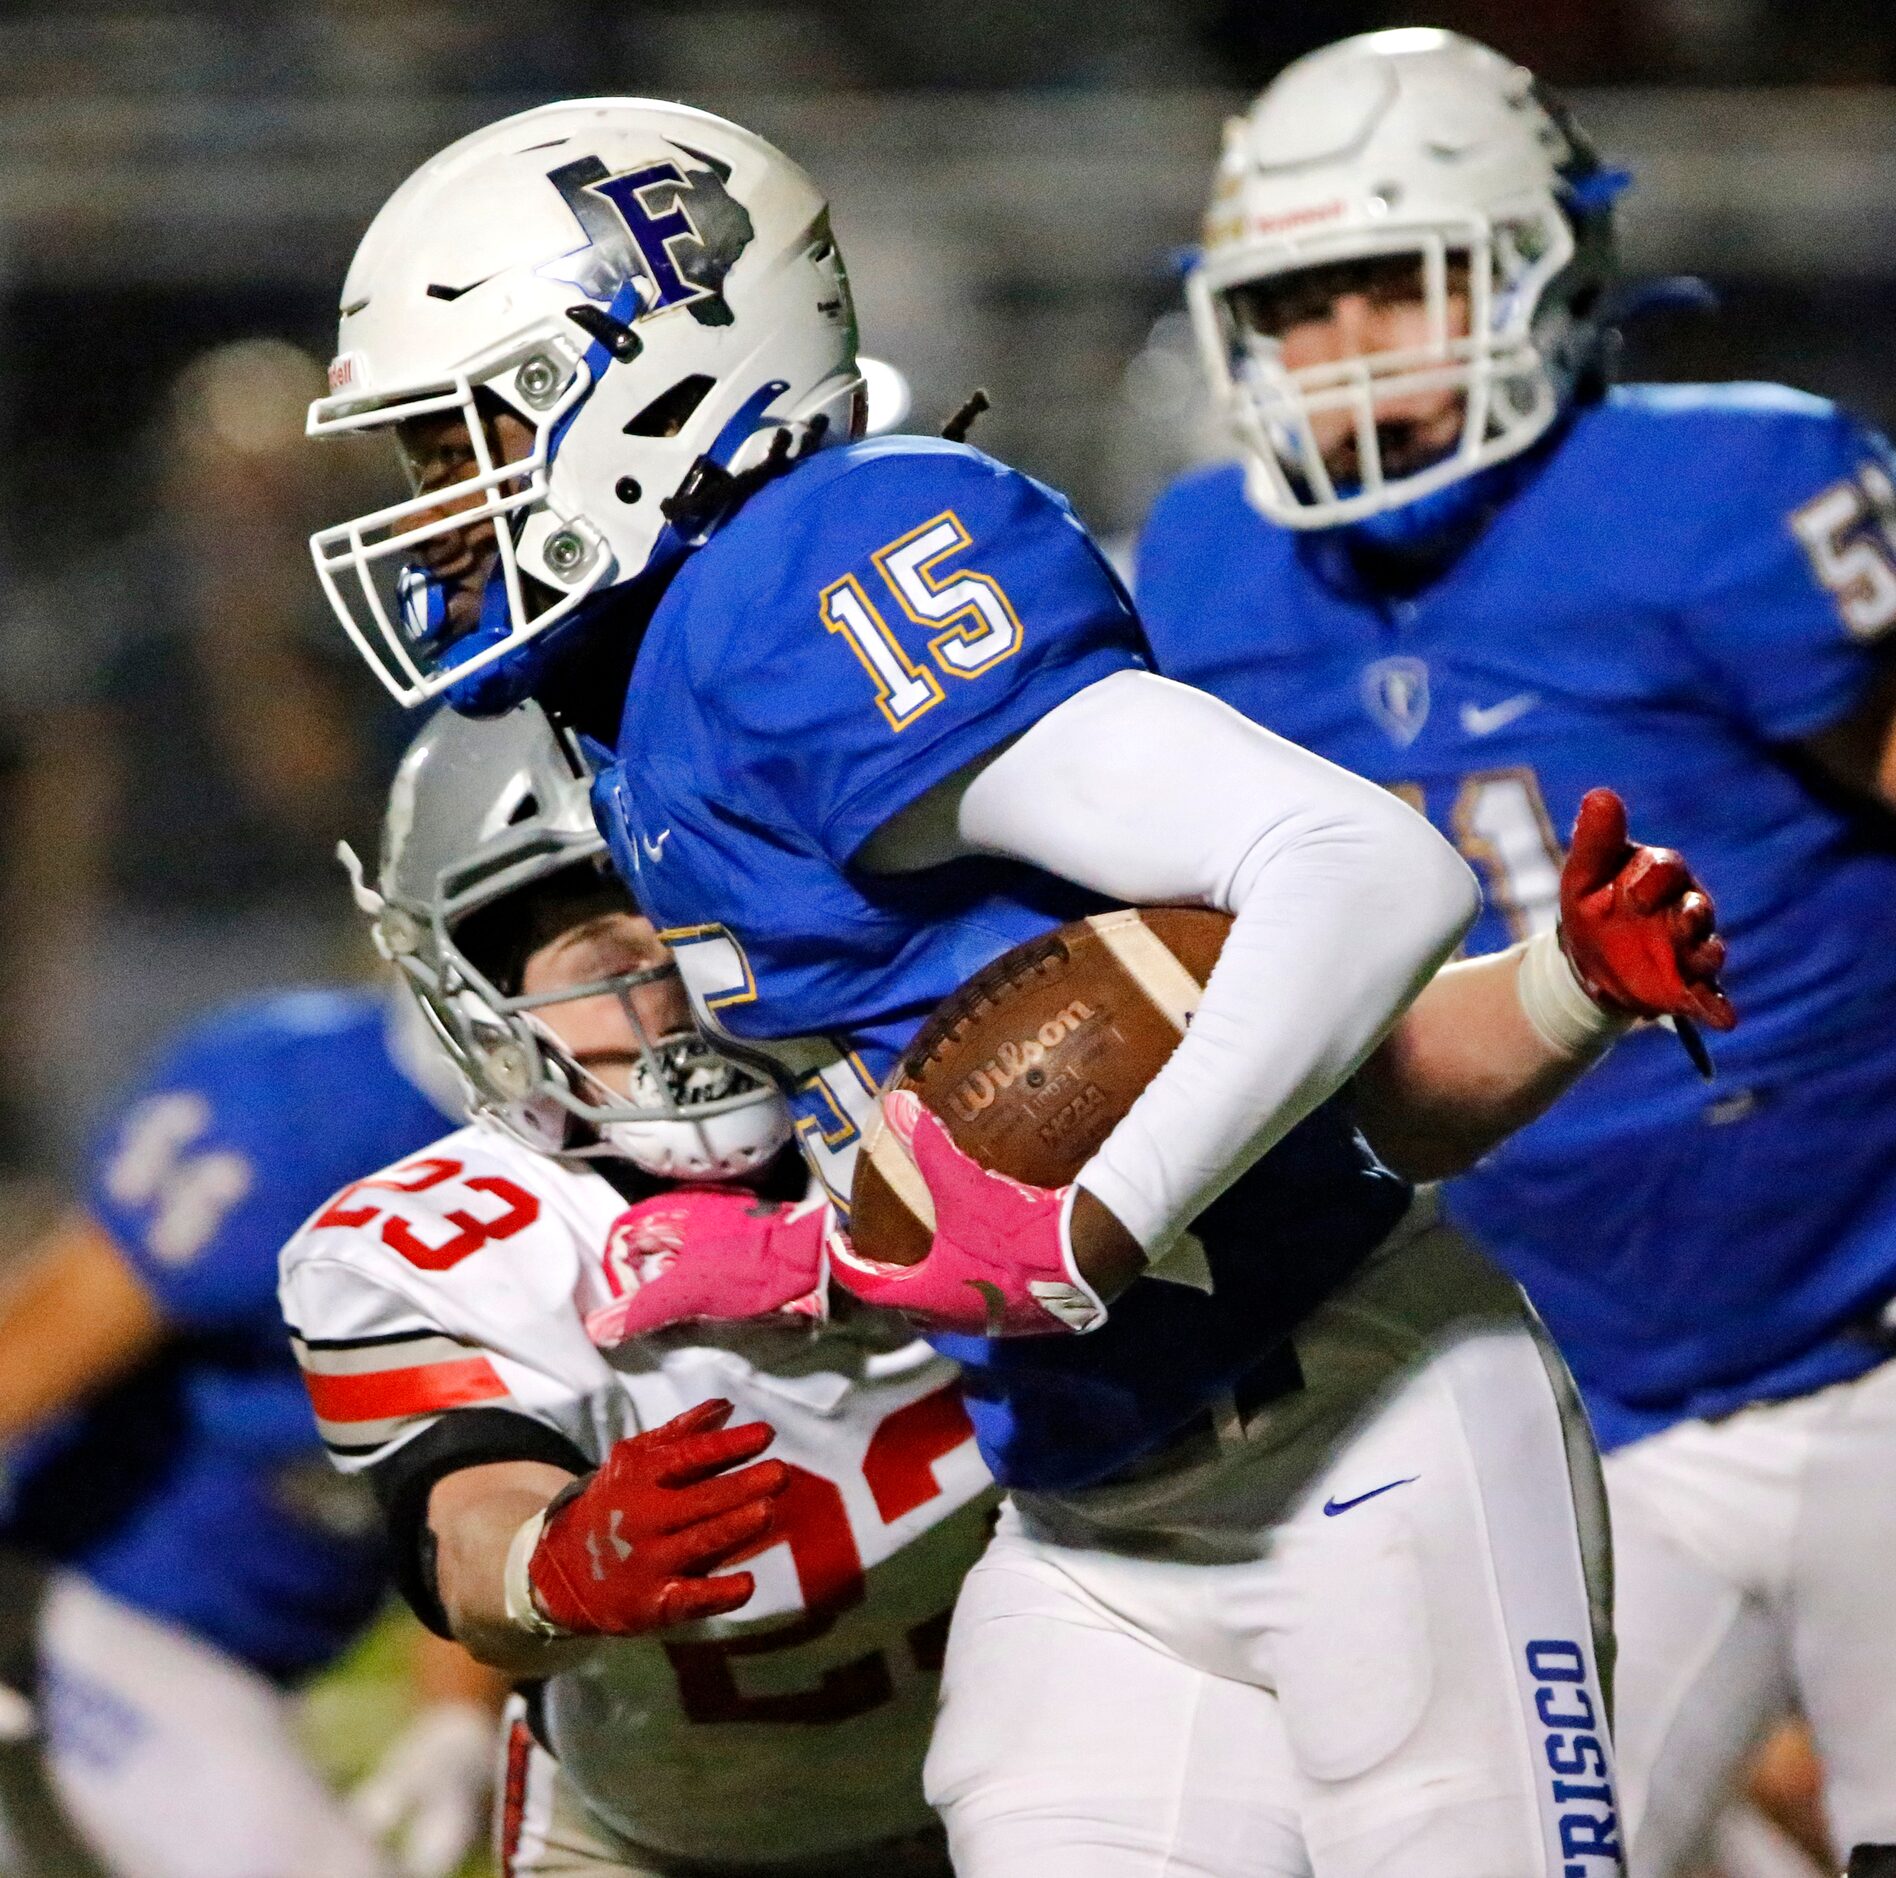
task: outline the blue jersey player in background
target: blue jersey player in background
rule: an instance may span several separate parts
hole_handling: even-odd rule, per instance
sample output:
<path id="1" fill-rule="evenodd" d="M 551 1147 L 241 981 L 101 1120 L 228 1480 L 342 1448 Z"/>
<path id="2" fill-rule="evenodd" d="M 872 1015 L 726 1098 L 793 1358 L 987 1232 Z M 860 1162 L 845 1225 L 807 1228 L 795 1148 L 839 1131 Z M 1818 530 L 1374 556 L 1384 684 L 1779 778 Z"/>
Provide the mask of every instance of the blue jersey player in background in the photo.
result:
<path id="1" fill-rule="evenodd" d="M 32 1703 L 50 1783 L 90 1855 L 115 1878 L 377 1878 L 394 1870 L 303 1760 L 283 1691 L 336 1659 L 384 1603 L 389 1583 L 376 1508 L 355 1502 L 327 1465 L 275 1301 L 276 1259 L 282 1243 L 338 1185 L 438 1137 L 444 1113 L 391 1054 L 395 1006 L 369 992 L 304 990 L 265 997 L 216 1013 L 179 1038 L 100 1124 L 77 1202 L 23 1261 L 0 1313 L 0 1443 L 5 1443 L 0 1541 L 9 1565 L 9 1678 Z M 40 1821 L 7 1806 L 0 1816 L 29 1874 L 41 1871 Z"/>
<path id="2" fill-rule="evenodd" d="M 1525 1284 L 1575 1371 L 1609 1462 L 1618 1589 L 1620 1761 L 1636 1878 L 1664 1878 L 1692 1864 L 1745 1749 L 1778 1714 L 1801 1706 L 1824 1753 L 1831 1815 L 1842 1845 L 1896 1841 L 1896 1550 L 1896 1382 L 1890 1309 L 1896 1290 L 1896 847 L 1883 809 L 1896 798 L 1889 629 L 1896 624 L 1896 491 L 1884 441 L 1824 401 L 1770 385 L 1603 387 L 1599 301 L 1611 273 L 1610 204 L 1617 187 L 1556 114 L 1523 139 L 1536 94 L 1526 73 L 1452 35 L 1389 34 L 1343 43 L 1292 67 L 1230 132 L 1191 298 L 1209 373 L 1244 460 L 1185 475 L 1158 504 L 1140 545 L 1137 590 L 1159 667 L 1397 792 L 1427 814 L 1482 873 L 1488 904 L 1467 945 L 1489 954 L 1552 926 L 1564 830 L 1586 788 L 1604 782 L 1689 851 L 1717 898 L 1744 1028 L 1717 1047 L 1718 1081 L 1699 1085 L 1663 1033 L 1635 1034 L 1556 1108 L 1451 1188 L 1452 1211 Z"/>
<path id="3" fill-rule="evenodd" d="M 779 153 L 734 125 L 679 107 L 609 99 L 552 106 L 488 127 L 424 165 L 377 215 L 345 282 L 338 354 L 314 432 L 389 428 L 410 462 L 412 501 L 317 536 L 317 565 L 352 634 L 398 695 L 493 713 L 526 690 L 597 745 L 597 817 L 641 908 L 664 927 L 704 1024 L 782 1077 L 813 1169 L 845 1209 L 855 1154 L 877 1126 L 934 1213 L 932 1250 L 913 1268 L 879 1267 L 840 1241 L 836 1274 L 860 1299 L 919 1315 L 962 1360 L 984 1453 L 1015 1494 L 957 1609 L 928 1780 L 968 1878 L 1128 1878 L 1177 1870 L 1360 1878 L 1399 1867 L 1411 1878 L 1617 1871 L 1620 1848 L 1594 1643 L 1591 1453 L 1516 1292 L 1369 1151 L 1345 1087 L 1359 1070 L 1381 1143 L 1485 1145 L 1553 1098 L 1624 1015 L 1694 1010 L 1725 1024 L 1710 909 L 1678 859 L 1630 847 L 1603 796 L 1570 872 L 1569 964 L 1550 936 L 1528 974 L 1478 961 L 1435 976 L 1476 910 L 1472 876 L 1419 816 L 1198 691 L 1154 677 L 1127 597 L 1058 495 L 954 440 L 860 440 L 853 315 L 821 196 Z M 1068 1188 L 1030 1188 L 981 1173 L 932 1118 L 875 1091 L 931 1009 L 999 953 L 1104 906 L 1193 901 L 1233 915 L 1203 996 L 1129 936 L 1126 966 L 1181 1035 L 1174 1055 Z M 530 1519 L 513 1542 L 529 1565 L 542 1538 Z"/>

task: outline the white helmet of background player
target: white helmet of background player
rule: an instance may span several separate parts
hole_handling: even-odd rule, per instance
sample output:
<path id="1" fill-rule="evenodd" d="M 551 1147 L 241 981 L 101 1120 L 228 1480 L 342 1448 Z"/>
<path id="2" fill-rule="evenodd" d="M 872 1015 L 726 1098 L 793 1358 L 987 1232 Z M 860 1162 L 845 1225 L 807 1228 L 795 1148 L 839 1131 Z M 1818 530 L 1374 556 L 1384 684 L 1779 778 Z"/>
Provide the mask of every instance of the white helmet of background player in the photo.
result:
<path id="1" fill-rule="evenodd" d="M 530 642 L 699 541 L 725 478 L 851 434 L 863 417 L 853 304 L 822 196 L 802 171 L 761 138 L 707 112 L 650 100 L 600 99 L 556 103 L 505 119 L 456 142 L 408 177 L 373 220 L 347 273 L 329 395 L 311 406 L 308 429 L 315 437 L 391 428 L 408 448 L 426 419 L 460 418 L 473 450 L 453 514 L 436 491 L 319 532 L 311 541 L 319 577 L 346 629 L 395 697 L 411 705 L 453 688 L 461 708 L 501 710 L 532 684 Z M 475 574 L 439 568 L 455 539 L 486 526 L 494 544 Z M 524 427 L 531 444 L 516 461 L 502 461 L 494 429 L 504 414 Z"/>
<path id="2" fill-rule="evenodd" d="M 468 1086 L 471 1109 L 536 1150 L 577 1158 L 617 1156 L 660 1178 L 712 1180 L 742 1177 L 764 1167 L 789 1138 L 789 1117 L 779 1094 L 763 1077 L 712 1049 L 688 1022 L 669 1035 L 650 1035 L 634 1001 L 637 988 L 678 975 L 672 962 L 556 992 L 526 996 L 500 959 L 535 895 L 564 894 L 611 909 L 632 904 L 614 877 L 589 807 L 589 776 L 537 705 L 525 704 L 495 719 L 473 720 L 444 709 L 428 722 L 405 754 L 391 791 L 375 888 L 347 846 L 341 851 L 380 951 L 405 975 L 437 1039 Z M 616 994 L 637 1035 L 639 1055 L 624 1095 L 581 1066 L 537 1014 L 554 1003 Z"/>
<path id="3" fill-rule="evenodd" d="M 1290 528 L 1327 528 L 1396 509 L 1527 450 L 1554 422 L 1600 351 L 1597 304 L 1614 265 L 1610 206 L 1628 178 L 1603 168 L 1563 113 L 1526 70 L 1454 32 L 1420 28 L 1375 32 L 1341 41 L 1291 64 L 1226 131 L 1199 260 L 1186 283 L 1197 339 L 1214 395 L 1247 460 L 1249 493 L 1258 509 Z M 1430 321 L 1425 345 L 1296 370 L 1283 366 L 1271 315 L 1283 302 L 1286 275 L 1389 257 L 1413 257 Z M 1462 398 L 1461 436 L 1444 456 L 1407 473 L 1384 476 L 1374 419 L 1377 402 L 1447 388 Z M 1312 430 L 1313 416 L 1342 411 L 1353 417 L 1358 471 L 1347 485 L 1332 479 Z M 1448 293 L 1464 267 L 1469 310 L 1466 336 L 1451 331 Z"/>

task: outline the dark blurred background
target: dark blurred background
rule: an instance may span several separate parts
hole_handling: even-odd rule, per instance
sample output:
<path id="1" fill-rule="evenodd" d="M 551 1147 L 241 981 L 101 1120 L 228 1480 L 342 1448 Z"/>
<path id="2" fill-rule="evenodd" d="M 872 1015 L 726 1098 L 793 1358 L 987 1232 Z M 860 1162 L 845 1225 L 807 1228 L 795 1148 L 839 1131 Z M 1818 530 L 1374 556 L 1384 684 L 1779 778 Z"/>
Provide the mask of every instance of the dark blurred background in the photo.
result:
<path id="1" fill-rule="evenodd" d="M 311 525 L 367 506 L 387 466 L 302 442 L 301 407 L 320 381 L 336 291 L 355 239 L 386 193 L 420 158 L 479 123 L 552 96 L 612 92 L 678 97 L 733 115 L 782 143 L 831 193 L 870 348 L 909 374 L 924 428 L 982 383 L 996 399 L 976 441 L 1068 489 L 1103 533 L 1123 536 L 1170 469 L 1204 444 L 1176 299 L 1176 254 L 1191 239 L 1221 119 L 1292 56 L 1345 33 L 1389 24 L 1446 24 L 1488 39 L 1568 91 L 1605 151 L 1638 175 L 1624 223 L 1633 272 L 1703 274 L 1720 289 L 1721 311 L 1660 313 L 1632 332 L 1627 369 L 1641 376 L 1775 377 L 1840 397 L 1886 424 L 1896 412 L 1896 5 L 1880 0 L 1455 0 L 1433 6 L 1240 4 L 1232 0 L 969 0 L 949 9 L 849 0 L 798 3 L 358 0 L 130 5 L 9 1 L 0 20 L 0 621 L 0 1168 L 49 1171 L 71 1156 L 89 1108 L 181 1018 L 209 1001 L 262 984 L 362 968 L 332 850 L 337 835 L 372 842 L 379 789 L 403 733 L 322 607 L 301 543 Z"/>

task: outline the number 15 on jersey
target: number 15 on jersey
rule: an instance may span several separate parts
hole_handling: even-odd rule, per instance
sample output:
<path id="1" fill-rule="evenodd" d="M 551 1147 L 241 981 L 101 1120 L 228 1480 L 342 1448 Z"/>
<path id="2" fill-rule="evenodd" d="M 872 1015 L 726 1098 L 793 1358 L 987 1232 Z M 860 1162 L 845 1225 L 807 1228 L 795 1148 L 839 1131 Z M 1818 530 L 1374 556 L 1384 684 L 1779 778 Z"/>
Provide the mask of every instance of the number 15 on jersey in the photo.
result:
<path id="1" fill-rule="evenodd" d="M 828 585 L 819 598 L 824 628 L 843 637 L 873 684 L 875 701 L 892 730 L 899 733 L 944 698 L 937 672 L 954 679 L 974 679 L 1019 649 L 1021 624 L 1003 588 L 990 576 L 968 569 L 944 573 L 940 564 L 971 546 L 969 534 L 953 511 L 946 511 L 877 549 L 871 558 L 883 585 L 909 623 L 923 630 L 934 670 L 912 658 L 861 580 L 853 572 Z"/>

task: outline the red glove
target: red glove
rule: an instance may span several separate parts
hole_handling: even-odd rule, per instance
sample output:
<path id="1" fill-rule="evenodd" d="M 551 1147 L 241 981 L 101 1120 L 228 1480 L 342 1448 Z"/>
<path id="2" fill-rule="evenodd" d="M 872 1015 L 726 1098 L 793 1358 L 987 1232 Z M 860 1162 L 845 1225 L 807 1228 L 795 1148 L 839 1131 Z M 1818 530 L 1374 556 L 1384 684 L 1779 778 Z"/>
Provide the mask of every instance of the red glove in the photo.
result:
<path id="1" fill-rule="evenodd" d="M 785 1464 L 772 1460 L 744 1467 L 772 1441 L 774 1431 L 761 1422 L 725 1429 L 733 1405 L 726 1399 L 701 1403 L 663 1425 L 615 1444 L 603 1465 L 561 1492 L 549 1506 L 526 1567 L 534 1603 L 547 1620 L 572 1634 L 630 1637 L 737 1609 L 750 1599 L 756 1584 L 748 1571 L 712 1576 L 716 1567 L 762 1539 L 774 1524 L 774 1500 L 791 1478 Z"/>
<path id="2" fill-rule="evenodd" d="M 607 1243 L 606 1277 L 616 1294 L 614 1302 L 589 1314 L 584 1322 L 594 1344 L 604 1349 L 669 1325 L 695 1321 L 731 1321 L 782 1314 L 811 1318 L 823 1317 L 827 1276 L 823 1206 L 798 1211 L 741 1189 L 705 1186 L 680 1188 L 633 1205 L 614 1222 Z"/>
<path id="3" fill-rule="evenodd" d="M 1067 1244 L 1065 1220 L 1073 1188 L 1041 1189 L 983 1169 L 953 1142 L 946 1129 L 910 1091 L 897 1090 L 883 1097 L 884 1122 L 908 1146 L 935 1205 L 935 1234 L 929 1254 L 911 1267 L 864 1260 L 838 1234 L 832 1243 L 832 1270 L 837 1282 L 865 1302 L 901 1311 L 927 1328 L 984 1336 L 1025 1336 L 1090 1330 L 1105 1320 L 1105 1306 L 1079 1273 Z"/>
<path id="4" fill-rule="evenodd" d="M 1722 1032 L 1737 1023 L 1736 1012 L 1716 980 L 1727 951 L 1716 931 L 1715 909 L 1683 858 L 1674 850 L 1629 843 L 1624 803 L 1613 791 L 1597 787 L 1582 799 L 1560 885 L 1560 944 L 1574 972 L 1589 995 L 1605 1009 L 1633 1018 L 1694 1018 Z"/>

